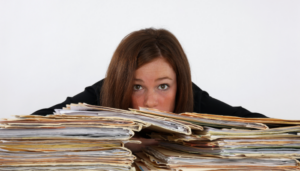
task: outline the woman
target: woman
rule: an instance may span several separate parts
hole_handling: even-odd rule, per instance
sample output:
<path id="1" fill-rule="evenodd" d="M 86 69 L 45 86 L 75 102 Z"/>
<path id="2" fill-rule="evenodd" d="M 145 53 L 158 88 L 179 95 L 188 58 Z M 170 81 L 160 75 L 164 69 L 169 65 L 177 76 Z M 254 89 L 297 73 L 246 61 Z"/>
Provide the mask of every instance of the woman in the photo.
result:
<path id="1" fill-rule="evenodd" d="M 133 32 L 128 35 L 122 40 L 114 53 L 109 66 L 105 80 L 101 80 L 93 85 L 88 87 L 82 92 L 73 97 L 69 97 L 63 102 L 48 108 L 39 110 L 33 113 L 37 115 L 45 115 L 54 113 L 54 109 L 58 109 L 66 106 L 66 104 L 82 102 L 95 105 L 99 105 L 123 109 L 143 107 L 148 107 L 176 113 L 187 112 L 205 113 L 246 117 L 265 117 L 264 115 L 256 113 L 252 113 L 241 107 L 233 107 L 209 96 L 207 92 L 203 91 L 191 81 L 191 75 L 188 60 L 179 42 L 173 34 L 166 30 L 149 28 Z"/>
<path id="2" fill-rule="evenodd" d="M 133 32 L 125 37 L 121 42 L 114 53 L 109 66 L 105 80 L 101 80 L 93 85 L 88 87 L 82 92 L 73 97 L 69 97 L 63 102 L 49 108 L 38 110 L 32 114 L 43 115 L 52 114 L 54 110 L 64 107 L 68 104 L 73 103 L 84 102 L 89 104 L 106 106 L 123 109 L 144 107 L 155 108 L 165 111 L 178 113 L 185 112 L 191 112 L 217 114 L 245 117 L 265 117 L 264 115 L 256 113 L 252 113 L 241 107 L 233 107 L 209 96 L 205 91 L 203 91 L 191 81 L 191 76 L 189 64 L 186 56 L 179 42 L 173 34 L 166 30 L 149 28 Z M 142 145 L 132 144 L 126 144 L 126 147 L 132 150 L 133 152 L 140 151 L 144 146 L 156 144 L 156 140 L 142 138 L 138 136 L 134 137 L 142 141 Z"/>

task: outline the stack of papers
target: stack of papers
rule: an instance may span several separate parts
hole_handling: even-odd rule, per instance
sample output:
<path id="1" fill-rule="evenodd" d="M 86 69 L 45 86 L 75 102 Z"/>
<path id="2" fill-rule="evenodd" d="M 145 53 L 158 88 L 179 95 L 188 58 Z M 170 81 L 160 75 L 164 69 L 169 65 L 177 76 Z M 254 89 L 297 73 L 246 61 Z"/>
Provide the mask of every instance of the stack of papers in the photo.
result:
<path id="1" fill-rule="evenodd" d="M 175 114 L 170 112 L 166 112 L 160 111 L 156 109 L 152 109 L 148 108 L 140 107 L 140 110 L 132 109 L 130 109 L 130 110 L 147 114 L 151 114 L 151 115 L 169 118 L 187 122 L 202 126 L 207 126 L 225 128 L 231 128 L 252 129 L 268 129 L 268 126 L 258 122 L 241 120 L 243 118 L 235 117 L 240 119 L 236 120 L 231 117 L 227 119 L 220 117 L 220 115 L 211 115 L 205 114 L 211 117 L 201 117 L 202 114 L 191 113 Z"/>
<path id="2" fill-rule="evenodd" d="M 172 149 L 190 153 L 197 153 L 202 155 L 211 156 L 230 156 L 261 157 L 291 157 L 300 158 L 300 136 L 290 133 L 300 131 L 300 126 L 294 126 L 292 127 L 288 127 L 276 128 L 265 130 L 238 130 L 234 129 L 230 130 L 225 129 L 225 130 L 215 128 L 205 127 L 205 130 L 191 136 L 188 136 L 188 138 L 175 139 L 174 137 L 178 137 L 181 135 L 177 135 L 167 136 L 170 138 L 164 139 L 165 141 L 161 142 L 161 146 Z"/>
<path id="3" fill-rule="evenodd" d="M 250 169 L 254 171 L 292 171 L 299 170 L 300 148 L 300 121 L 284 120 L 269 118 L 244 118 L 206 114 L 188 113 L 176 114 L 147 108 L 124 110 L 80 103 L 67 105 L 64 109 L 56 109 L 54 115 L 41 116 L 37 115 L 19 115 L 14 119 L 8 119 L 0 120 L 0 156 L 1 160 L 0 171 L 17 170 L 39 170 L 43 171 L 50 170 L 77 170 L 90 171 L 95 170 L 108 171 L 112 170 L 125 171 L 133 171 L 136 169 L 132 165 L 134 161 L 137 167 L 143 171 L 165 171 L 169 170 L 176 171 L 245 171 Z M 149 146 L 134 156 L 131 151 L 123 145 L 127 143 L 141 143 L 136 140 L 131 140 L 135 131 L 140 131 L 147 128 L 150 137 L 159 140 L 159 144 L 155 146 Z"/>
<path id="4" fill-rule="evenodd" d="M 25 115 L 23 116 L 18 116 L 14 119 L 0 120 L 1 127 L 0 132 L 0 157 L 1 161 L 0 170 L 61 170 L 100 170 L 107 171 L 111 170 L 132 171 L 136 169 L 132 165 L 136 157 L 132 154 L 130 150 L 124 147 L 124 143 L 140 143 L 140 141 L 134 140 L 129 140 L 134 134 L 133 130 L 141 130 L 141 124 L 130 120 L 122 119 L 96 118 L 87 116 L 83 117 L 64 117 L 63 115 L 57 116 L 53 115 L 43 116 Z"/>
<path id="5" fill-rule="evenodd" d="M 128 171 L 135 170 L 132 164 L 136 158 L 129 149 L 124 147 L 124 143 L 140 143 L 140 141 L 129 139 L 134 136 L 134 131 L 139 131 L 143 129 L 148 129 L 166 133 L 174 133 L 186 135 L 191 135 L 192 131 L 204 131 L 203 127 L 189 122 L 177 120 L 135 112 L 99 106 L 95 106 L 81 103 L 79 104 L 70 104 L 65 108 L 55 110 L 54 115 L 41 116 L 37 115 L 19 115 L 14 119 L 5 119 L 0 121 L 0 155 L 1 161 L 0 170 L 101 170 L 105 171 L 111 170 Z"/>
<path id="6" fill-rule="evenodd" d="M 204 125 L 204 130 L 193 130 L 191 135 L 187 135 L 175 133 L 169 134 L 170 133 L 152 132 L 150 136 L 161 141 L 159 145 L 148 147 L 141 153 L 136 154 L 138 158 L 136 164 L 145 171 L 150 170 L 180 170 L 184 171 L 209 170 L 256 170 L 299 170 L 299 163 L 296 159 L 300 159 L 300 137 L 297 132 L 300 132 L 300 126 L 298 121 L 284 120 L 269 118 L 263 119 L 261 123 L 259 118 L 254 118 L 248 119 L 236 117 L 215 115 L 190 113 L 176 114 L 160 111 L 153 109 L 142 108 L 134 111 L 139 112 L 176 119 L 182 120 L 199 125 Z"/>
<path id="7" fill-rule="evenodd" d="M 287 126 L 300 125 L 300 120 L 290 120 L 271 118 L 246 118 L 231 116 L 216 115 L 208 114 L 189 113 L 182 113 L 181 116 L 188 116 L 200 119 L 210 119 L 226 121 L 233 121 L 251 123 L 261 123 L 269 125 L 267 126 L 270 127 L 282 127 Z"/>
<path id="8" fill-rule="evenodd" d="M 147 114 L 134 111 L 130 111 L 112 108 L 100 106 L 91 105 L 83 103 L 73 104 L 69 105 L 65 108 L 56 110 L 54 117 L 59 117 L 64 116 L 62 117 L 79 118 L 84 118 L 88 116 L 92 118 L 112 119 L 110 120 L 119 119 L 123 119 L 132 121 L 137 123 L 141 127 L 134 131 L 139 131 L 140 129 L 144 129 L 146 128 L 151 130 L 155 130 L 159 132 L 172 133 L 179 133 L 187 135 L 191 135 L 192 130 L 197 131 L 203 131 L 203 127 L 192 123 L 181 120 L 176 120 L 174 119 Z"/>
<path id="9" fill-rule="evenodd" d="M 213 170 L 246 170 L 273 170 L 293 170 L 293 171 L 297 169 L 298 161 L 294 159 L 290 158 L 257 158 L 233 157 L 227 158 L 207 157 L 195 154 L 185 153 L 181 153 L 163 148 L 150 146 L 152 147 L 146 147 L 143 153 L 138 153 L 136 154 L 138 158 L 136 164 L 145 171 L 150 170 L 167 170 L 190 171 Z"/>

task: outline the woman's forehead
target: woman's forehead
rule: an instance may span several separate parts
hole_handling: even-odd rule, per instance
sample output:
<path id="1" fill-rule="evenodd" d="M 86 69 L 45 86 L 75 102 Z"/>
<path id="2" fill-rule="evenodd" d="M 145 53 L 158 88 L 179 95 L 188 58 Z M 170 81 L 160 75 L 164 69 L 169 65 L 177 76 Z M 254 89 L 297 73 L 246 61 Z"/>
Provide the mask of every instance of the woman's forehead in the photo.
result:
<path id="1" fill-rule="evenodd" d="M 176 79 L 176 75 L 173 69 L 169 63 L 163 58 L 158 58 L 142 66 L 135 71 L 135 80 L 140 81 L 147 79 L 147 80 L 158 81 L 165 79 L 174 80 Z"/>

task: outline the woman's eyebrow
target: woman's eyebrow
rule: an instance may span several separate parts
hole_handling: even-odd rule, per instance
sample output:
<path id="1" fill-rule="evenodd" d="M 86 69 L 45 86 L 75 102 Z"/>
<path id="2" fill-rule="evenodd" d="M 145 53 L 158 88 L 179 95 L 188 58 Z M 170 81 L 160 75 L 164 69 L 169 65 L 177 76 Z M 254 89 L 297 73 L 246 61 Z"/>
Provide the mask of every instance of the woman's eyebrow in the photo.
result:
<path id="1" fill-rule="evenodd" d="M 136 79 L 135 77 L 134 81 L 143 82 L 145 82 L 141 79 Z"/>
<path id="2" fill-rule="evenodd" d="M 157 78 L 155 81 L 160 81 L 166 79 L 173 80 L 171 78 L 166 76 L 166 77 Z M 134 81 L 141 82 L 145 82 L 141 79 L 135 78 Z"/>
<path id="3" fill-rule="evenodd" d="M 155 81 L 160 81 L 166 79 L 173 80 L 171 78 L 166 76 L 166 77 L 157 78 Z"/>

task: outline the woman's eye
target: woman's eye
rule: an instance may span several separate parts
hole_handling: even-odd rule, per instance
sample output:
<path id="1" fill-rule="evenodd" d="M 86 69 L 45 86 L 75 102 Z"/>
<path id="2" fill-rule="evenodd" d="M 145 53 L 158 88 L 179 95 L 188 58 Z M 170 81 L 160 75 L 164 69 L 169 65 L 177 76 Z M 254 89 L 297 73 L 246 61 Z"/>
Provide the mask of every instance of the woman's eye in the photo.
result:
<path id="1" fill-rule="evenodd" d="M 141 90 L 142 88 L 142 86 L 140 85 L 134 85 L 133 88 L 134 91 Z"/>
<path id="2" fill-rule="evenodd" d="M 170 87 L 166 84 L 162 84 L 158 86 L 158 89 L 163 90 L 165 90 L 169 88 Z"/>

